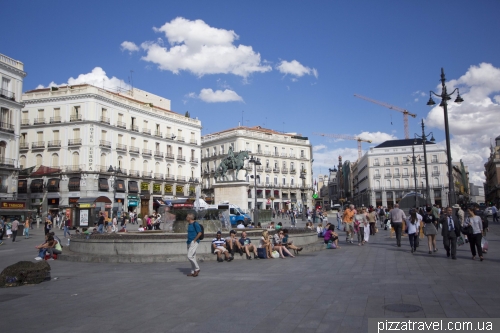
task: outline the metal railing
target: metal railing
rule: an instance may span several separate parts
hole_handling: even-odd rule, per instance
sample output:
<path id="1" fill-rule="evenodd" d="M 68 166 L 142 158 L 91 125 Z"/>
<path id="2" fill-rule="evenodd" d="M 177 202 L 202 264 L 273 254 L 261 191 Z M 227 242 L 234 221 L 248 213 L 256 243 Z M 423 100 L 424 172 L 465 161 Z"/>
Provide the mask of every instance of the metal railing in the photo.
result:
<path id="1" fill-rule="evenodd" d="M 117 121 L 117 125 L 116 126 L 120 128 L 126 129 L 126 123 L 121 121 Z"/>
<path id="2" fill-rule="evenodd" d="M 154 134 L 154 136 L 162 138 L 163 136 L 161 131 L 155 131 Z"/>
<path id="3" fill-rule="evenodd" d="M 142 131 L 143 134 L 151 135 L 151 130 L 147 128 L 143 128 Z"/>
<path id="4" fill-rule="evenodd" d="M 59 116 L 55 117 L 50 117 L 50 120 L 49 120 L 51 124 L 54 123 L 61 123 L 61 117 Z"/>
<path id="5" fill-rule="evenodd" d="M 175 157 L 174 154 L 168 152 L 165 154 L 165 158 L 168 159 L 172 159 L 172 161 Z"/>
<path id="6" fill-rule="evenodd" d="M 168 174 L 165 176 L 165 180 L 170 181 L 175 181 L 175 176 L 173 175 Z"/>
<path id="7" fill-rule="evenodd" d="M 70 122 L 81 121 L 82 121 L 82 115 L 80 114 L 76 115 L 70 115 Z"/>
<path id="8" fill-rule="evenodd" d="M 100 118 L 100 122 L 110 124 L 110 118 L 108 117 L 101 116 Z"/>
<path id="9" fill-rule="evenodd" d="M 185 156 L 181 155 L 178 155 L 177 158 L 177 160 L 184 161 L 185 161 Z"/>
<path id="10" fill-rule="evenodd" d="M 7 90 L 5 89 L 0 89 L 0 97 L 2 97 L 10 100 L 15 101 L 15 93 Z"/>
<path id="11" fill-rule="evenodd" d="M 100 140 L 100 142 L 99 146 L 102 147 L 107 148 L 111 148 L 111 142 L 109 141 L 104 140 Z"/>
<path id="12" fill-rule="evenodd" d="M 186 181 L 186 177 L 184 176 L 179 175 L 176 177 L 178 181 L 184 181 L 185 182 Z"/>
<path id="13" fill-rule="evenodd" d="M 131 146 L 130 148 L 129 146 L 129 153 L 138 154 L 139 154 L 140 151 L 138 147 Z"/>
<path id="14" fill-rule="evenodd" d="M 60 146 L 61 148 L 61 141 L 59 140 L 51 140 L 53 141 L 48 141 L 48 148 L 55 147 L 59 148 Z"/>
<path id="15" fill-rule="evenodd" d="M 130 128 L 131 131 L 139 132 L 139 127 L 135 125 L 131 125 Z"/>
<path id="16" fill-rule="evenodd" d="M 45 148 L 45 141 L 39 141 L 35 142 L 32 142 L 32 149 L 38 149 Z"/>
<path id="17" fill-rule="evenodd" d="M 69 172 L 77 172 L 82 171 L 82 167 L 79 165 L 70 165 L 66 166 L 66 171 Z"/>
<path id="18" fill-rule="evenodd" d="M 35 118 L 33 124 L 36 125 L 41 124 L 45 124 L 45 118 Z"/>
<path id="19" fill-rule="evenodd" d="M 439 176 L 440 174 L 440 172 L 438 171 L 433 171 L 432 174 L 434 176 Z"/>
<path id="20" fill-rule="evenodd" d="M 193 163 L 198 163 L 198 158 L 192 157 L 191 156 L 190 162 Z"/>
<path id="21" fill-rule="evenodd" d="M 19 149 L 22 150 L 28 150 L 29 148 L 29 143 L 25 142 L 20 142 Z"/>
<path id="22" fill-rule="evenodd" d="M 21 126 L 29 126 L 30 124 L 30 120 L 28 119 L 22 119 L 21 122 Z"/>
<path id="23" fill-rule="evenodd" d="M 143 171 L 142 173 L 142 177 L 149 178 L 153 178 L 153 176 L 152 172 L 148 171 Z"/>
<path id="24" fill-rule="evenodd" d="M 127 150 L 127 145 L 119 143 L 117 143 L 116 146 L 116 150 L 125 151 Z"/>
<path id="25" fill-rule="evenodd" d="M 294 168 L 290 169 L 290 174 L 295 174 L 296 173 L 296 169 L 292 169 Z"/>
<path id="26" fill-rule="evenodd" d="M 16 160 L 8 158 L 0 157 L 0 166 L 14 167 L 15 165 Z"/>
<path id="27" fill-rule="evenodd" d="M 142 149 L 142 155 L 151 156 L 152 156 L 152 150 L 148 149 Z"/>
<path id="28" fill-rule="evenodd" d="M 193 139 L 191 139 L 190 142 L 192 144 L 197 145 L 197 140 Z"/>
<path id="29" fill-rule="evenodd" d="M 10 132 L 14 132 L 14 125 L 12 124 L 7 123 L 3 122 L 0 122 L 0 130 Z"/>
<path id="30" fill-rule="evenodd" d="M 154 157 L 157 158 L 163 158 L 164 155 L 163 152 L 159 151 L 155 151 L 154 153 Z"/>
<path id="31" fill-rule="evenodd" d="M 280 168 L 279 167 L 277 168 L 273 168 L 273 172 L 275 173 L 279 173 L 280 172 Z"/>
<path id="32" fill-rule="evenodd" d="M 129 175 L 129 176 L 136 177 L 140 177 L 140 171 L 131 169 Z"/>
<path id="33" fill-rule="evenodd" d="M 185 140 L 185 138 L 181 136 L 178 136 L 177 139 L 177 141 L 184 142 Z"/>
<path id="34" fill-rule="evenodd" d="M 154 178 L 157 179 L 163 179 L 163 174 L 161 173 L 154 173 Z"/>

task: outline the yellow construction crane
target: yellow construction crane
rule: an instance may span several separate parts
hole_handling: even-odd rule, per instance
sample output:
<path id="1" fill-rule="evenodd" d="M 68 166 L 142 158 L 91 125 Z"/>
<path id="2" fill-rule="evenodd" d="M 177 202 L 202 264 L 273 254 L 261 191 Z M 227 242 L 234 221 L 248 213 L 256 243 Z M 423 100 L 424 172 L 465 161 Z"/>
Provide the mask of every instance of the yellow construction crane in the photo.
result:
<path id="1" fill-rule="evenodd" d="M 362 156 L 361 142 L 367 142 L 371 144 L 372 140 L 368 140 L 357 137 L 347 135 L 337 134 L 314 133 L 313 133 L 313 135 L 335 138 L 339 139 L 354 140 L 358 142 L 358 161 Z"/>
<path id="2" fill-rule="evenodd" d="M 397 111 L 403 113 L 404 117 L 404 125 L 405 139 L 409 139 L 409 137 L 408 116 L 410 116 L 414 118 L 416 118 L 416 114 L 410 113 L 408 110 L 400 108 L 396 106 L 391 105 L 387 103 L 371 99 L 367 97 L 355 94 L 354 95 L 354 96 L 379 105 L 389 108 L 389 109 Z"/>

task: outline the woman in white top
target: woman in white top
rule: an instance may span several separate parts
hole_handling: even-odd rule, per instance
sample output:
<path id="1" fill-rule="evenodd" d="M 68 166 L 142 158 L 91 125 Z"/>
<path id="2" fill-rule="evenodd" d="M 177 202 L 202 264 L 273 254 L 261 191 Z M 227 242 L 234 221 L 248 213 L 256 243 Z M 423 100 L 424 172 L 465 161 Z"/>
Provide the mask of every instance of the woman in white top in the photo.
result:
<path id="1" fill-rule="evenodd" d="M 366 216 L 364 212 L 359 213 L 361 214 L 356 214 L 354 217 L 354 226 L 356 233 L 357 231 L 358 246 L 364 245 L 365 243 L 365 226 L 368 226 L 369 229 L 369 224 Z"/>
<path id="2" fill-rule="evenodd" d="M 464 226 L 472 226 L 472 235 L 467 235 L 469 242 L 472 255 L 472 260 L 475 260 L 476 254 L 476 248 L 478 256 L 479 254 L 480 261 L 483 261 L 483 258 L 481 242 L 483 229 L 482 219 L 478 216 L 476 216 L 474 212 L 474 208 L 468 207 L 468 216 L 464 222 Z"/>
<path id="3" fill-rule="evenodd" d="M 271 242 L 269 238 L 269 234 L 267 230 L 265 230 L 262 232 L 262 236 L 260 239 L 259 244 L 259 248 L 265 248 L 266 250 L 266 252 L 267 258 L 271 259 L 273 258 L 271 254 L 272 252 L 272 246 Z"/>
<path id="4" fill-rule="evenodd" d="M 406 220 L 407 234 L 408 234 L 411 248 L 411 253 L 413 253 L 416 251 L 416 247 L 417 245 L 416 240 L 419 234 L 418 235 L 419 229 L 419 220 L 415 209 L 411 209 L 413 210 L 410 210 L 410 216 L 406 218 L 408 219 Z"/>
<path id="5" fill-rule="evenodd" d="M 279 252 L 282 259 L 285 259 L 283 252 L 285 252 L 290 256 L 293 258 L 295 258 L 294 257 L 285 246 L 282 241 L 284 234 L 283 230 L 279 229 L 281 230 L 277 230 L 276 234 L 274 236 L 274 249 L 278 251 Z"/>

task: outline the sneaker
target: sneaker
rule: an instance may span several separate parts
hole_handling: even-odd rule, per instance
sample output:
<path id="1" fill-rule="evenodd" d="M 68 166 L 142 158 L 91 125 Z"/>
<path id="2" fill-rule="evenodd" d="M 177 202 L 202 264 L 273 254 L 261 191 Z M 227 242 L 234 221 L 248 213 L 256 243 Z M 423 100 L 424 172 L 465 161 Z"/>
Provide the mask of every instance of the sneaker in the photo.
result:
<path id="1" fill-rule="evenodd" d="M 258 256 L 254 255 L 254 259 L 260 259 Z"/>
<path id="2" fill-rule="evenodd" d="M 233 260 L 234 258 L 235 257 L 230 257 L 226 260 L 229 262 Z"/>
<path id="3" fill-rule="evenodd" d="M 54 259 L 53 258 L 49 258 L 49 259 L 46 260 L 48 261 L 53 261 Z"/>
<path id="4" fill-rule="evenodd" d="M 40 257 L 37 257 L 34 259 L 38 261 L 41 260 L 43 259 Z"/>

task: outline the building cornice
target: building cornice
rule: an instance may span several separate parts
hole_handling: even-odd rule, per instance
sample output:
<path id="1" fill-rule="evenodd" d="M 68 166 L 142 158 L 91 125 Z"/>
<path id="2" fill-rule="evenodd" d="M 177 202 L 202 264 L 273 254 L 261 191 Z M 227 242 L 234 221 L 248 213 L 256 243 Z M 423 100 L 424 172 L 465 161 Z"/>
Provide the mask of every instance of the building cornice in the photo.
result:
<path id="1" fill-rule="evenodd" d="M 3 62 L 0 62 L 0 68 L 1 68 L 14 73 L 22 77 L 22 78 L 26 77 L 27 73 L 19 69 L 9 65 Z"/>
<path id="2" fill-rule="evenodd" d="M 295 141 L 278 140 L 274 135 L 269 135 L 268 134 L 269 138 L 265 137 L 257 137 L 250 135 L 246 133 L 237 133 L 236 131 L 216 138 L 204 139 L 204 136 L 201 137 L 201 141 L 202 147 L 208 147 L 222 143 L 231 142 L 237 139 L 248 139 L 254 141 L 254 142 L 259 141 L 266 142 L 274 144 L 282 144 L 286 145 L 295 146 L 312 147 L 311 143 L 304 140 L 290 139 Z M 303 143 L 299 141 L 305 141 Z"/>
<path id="3" fill-rule="evenodd" d="M 195 124 L 187 122 L 182 121 L 173 117 L 169 117 L 158 114 L 153 112 L 149 112 L 111 99 L 105 97 L 98 94 L 89 93 L 85 93 L 85 94 L 58 96 L 57 97 L 53 96 L 44 98 L 30 99 L 24 101 L 25 105 L 31 104 L 46 103 L 76 100 L 87 99 L 93 99 L 108 103 L 121 108 L 136 112 L 141 114 L 150 116 L 171 122 L 184 125 L 193 127 L 201 130 L 202 127 L 201 124 Z"/>
<path id="4" fill-rule="evenodd" d="M 0 97 L 0 105 L 5 105 L 12 109 L 17 109 L 21 110 L 25 105 L 24 103 L 11 100 L 6 98 Z"/>

